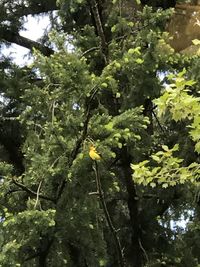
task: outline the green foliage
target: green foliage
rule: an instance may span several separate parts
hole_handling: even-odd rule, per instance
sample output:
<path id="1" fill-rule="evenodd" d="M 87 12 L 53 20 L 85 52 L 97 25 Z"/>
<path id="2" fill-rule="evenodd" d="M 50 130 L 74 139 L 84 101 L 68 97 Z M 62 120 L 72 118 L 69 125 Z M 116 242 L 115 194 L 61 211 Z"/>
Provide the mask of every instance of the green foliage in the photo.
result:
<path id="1" fill-rule="evenodd" d="M 196 142 L 195 151 L 200 152 L 200 138 L 199 140 L 200 132 L 200 128 L 199 124 L 200 120 L 199 114 L 200 108 L 200 104 L 199 102 L 200 98 L 195 96 L 191 95 L 189 88 L 195 84 L 195 81 L 191 80 L 186 81 L 183 76 L 186 71 L 184 70 L 177 75 L 170 75 L 170 79 L 175 81 L 166 88 L 164 93 L 159 99 L 155 100 L 155 103 L 158 107 L 158 115 L 160 116 L 168 110 L 173 120 L 178 121 L 187 119 L 189 122 L 187 126 L 191 129 L 189 133 L 193 141 Z"/>
<path id="2" fill-rule="evenodd" d="M 152 163 L 148 160 L 143 161 L 138 164 L 132 164 L 131 166 L 134 172 L 133 177 L 134 181 L 139 184 L 143 184 L 144 186 L 149 185 L 153 188 L 160 185 L 164 188 L 166 188 L 169 186 L 174 186 L 178 184 L 183 184 L 189 182 L 194 183 L 198 181 L 199 177 L 199 168 L 200 168 L 199 164 L 195 162 L 186 167 L 181 166 L 181 164 L 184 160 L 174 156 L 174 152 L 178 150 L 178 145 L 176 145 L 171 149 L 164 145 L 162 147 L 163 150 L 151 155 Z"/>
<path id="3" fill-rule="evenodd" d="M 116 238 L 120 240 L 127 266 L 165 266 L 185 267 L 190 262 L 192 267 L 197 267 L 200 261 L 197 251 L 199 247 L 199 188 L 200 112 L 198 92 L 199 82 L 199 57 L 187 58 L 176 53 L 169 45 L 169 35 L 164 31 L 172 10 L 154 10 L 148 6 L 138 12 L 134 11 L 140 1 L 134 4 L 130 1 L 99 1 L 99 5 L 91 5 L 92 1 L 78 0 L 69 1 L 59 0 L 58 5 L 59 23 L 51 24 L 56 27 L 49 35 L 48 43 L 57 51 L 47 57 L 34 48 L 34 62 L 29 66 L 20 68 L 7 63 L 1 71 L 1 94 L 5 102 L 0 105 L 1 114 L 0 151 L 2 152 L 0 166 L 0 213 L 2 219 L 0 223 L 0 266 L 66 266 L 73 267 L 118 266 L 116 243 Z M 192 221 L 184 232 L 181 228 L 172 229 L 172 224 L 184 216 Z M 96 164 L 89 157 L 89 147 L 92 143 L 103 158 Z M 109 225 L 102 202 L 102 197 L 105 202 L 114 230 Z M 98 174 L 103 192 L 101 197 L 98 191 Z M 93 11 L 98 7 L 100 22 Z M 31 7 L 39 8 L 32 1 L 28 1 Z M 2 22 L 6 19 L 2 10 Z M 70 43 L 71 49 L 66 49 Z"/>
<path id="4" fill-rule="evenodd" d="M 199 163 L 194 162 L 187 166 L 185 166 L 181 163 L 185 160 L 174 156 L 174 152 L 178 150 L 178 146 L 177 144 L 171 149 L 164 145 L 162 147 L 163 151 L 159 151 L 151 155 L 151 163 L 148 159 L 137 164 L 132 164 L 131 166 L 134 171 L 133 178 L 138 184 L 149 185 L 153 187 L 160 185 L 164 188 L 170 186 L 174 186 L 180 183 L 181 184 L 188 182 L 194 183 L 198 181 L 199 177 Z M 195 84 L 195 82 L 191 80 L 185 80 L 184 76 L 186 73 L 185 69 L 177 75 L 172 74 L 167 77 L 172 81 L 164 90 L 163 95 L 154 101 L 158 109 L 158 116 L 164 120 L 166 117 L 165 115 L 168 111 L 173 121 L 187 120 L 187 127 L 190 129 L 189 134 L 193 141 L 196 142 L 195 147 L 195 151 L 199 153 L 199 139 L 200 135 L 199 128 L 199 116 L 200 110 L 199 97 L 191 95 L 189 88 Z"/>
<path id="5" fill-rule="evenodd" d="M 13 264 L 17 264 L 17 266 L 21 266 L 20 261 L 21 263 L 21 256 L 25 257 L 25 251 L 23 251 L 23 247 L 29 247 L 33 249 L 36 248 L 39 243 L 40 237 L 41 235 L 45 235 L 55 224 L 54 218 L 55 212 L 54 210 L 50 210 L 42 211 L 33 210 L 31 211 L 24 211 L 17 214 L 12 214 L 5 211 L 5 217 L 3 221 L 2 229 L 4 238 L 5 245 L 2 247 L 0 260 L 0 264 L 4 267 L 7 263 L 9 267 Z M 23 232 L 20 230 L 23 229 Z M 29 228 L 31 225 L 31 229 Z"/>

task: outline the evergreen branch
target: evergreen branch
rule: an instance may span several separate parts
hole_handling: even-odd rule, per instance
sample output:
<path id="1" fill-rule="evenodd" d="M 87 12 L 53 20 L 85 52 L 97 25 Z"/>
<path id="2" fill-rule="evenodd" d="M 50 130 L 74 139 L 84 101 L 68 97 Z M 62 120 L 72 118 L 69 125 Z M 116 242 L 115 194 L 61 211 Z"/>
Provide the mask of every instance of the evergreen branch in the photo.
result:
<path id="1" fill-rule="evenodd" d="M 144 29 L 145 29 L 150 26 L 150 23 L 146 23 L 148 24 L 143 25 L 139 27 L 139 26 L 135 29 L 130 31 L 130 33 L 127 33 L 120 36 L 114 37 L 110 42 L 109 40 L 108 45 L 109 45 L 114 41 L 112 40 L 118 41 L 125 40 L 131 35 L 129 34 L 134 35 L 136 35 L 141 31 Z"/>
<path id="2" fill-rule="evenodd" d="M 55 199 L 53 199 L 49 197 L 39 194 L 37 193 L 39 192 L 36 192 L 28 188 L 23 184 L 18 182 L 13 178 L 12 179 L 12 180 L 14 184 L 22 189 L 24 189 L 22 190 L 32 195 L 40 198 L 45 200 L 52 201 L 54 203 L 55 203 Z"/>
<path id="3" fill-rule="evenodd" d="M 100 39 L 100 43 L 101 51 L 103 55 L 106 65 L 107 63 L 107 55 L 108 49 L 106 40 L 102 24 L 101 18 L 99 12 L 98 5 L 96 1 L 97 0 L 89 0 L 89 5 L 90 3 L 91 8 L 94 18 L 98 35 Z"/>
<path id="4" fill-rule="evenodd" d="M 70 169 L 79 152 L 81 146 L 85 139 L 86 139 L 88 130 L 88 126 L 91 115 L 90 113 L 91 107 L 91 103 L 99 89 L 96 85 L 91 89 L 89 101 L 87 101 L 87 104 L 85 114 L 85 120 L 84 120 L 82 133 L 78 140 L 77 141 L 75 147 L 72 152 L 71 154 L 71 158 L 68 164 Z M 60 198 L 64 190 L 66 183 L 66 182 L 67 181 L 63 180 L 57 194 L 56 201 L 57 202 Z"/>
<path id="5" fill-rule="evenodd" d="M 100 202 L 101 202 L 105 217 L 108 224 L 110 230 L 113 236 L 117 251 L 118 257 L 118 262 L 120 267 L 125 267 L 125 261 L 123 251 L 122 249 L 120 240 L 118 236 L 118 232 L 115 228 L 114 226 L 108 210 L 107 207 L 104 196 L 104 192 L 103 192 L 100 178 L 98 169 L 98 165 L 96 161 L 95 160 L 95 165 L 94 169 L 96 182 L 97 190 L 99 196 Z"/>

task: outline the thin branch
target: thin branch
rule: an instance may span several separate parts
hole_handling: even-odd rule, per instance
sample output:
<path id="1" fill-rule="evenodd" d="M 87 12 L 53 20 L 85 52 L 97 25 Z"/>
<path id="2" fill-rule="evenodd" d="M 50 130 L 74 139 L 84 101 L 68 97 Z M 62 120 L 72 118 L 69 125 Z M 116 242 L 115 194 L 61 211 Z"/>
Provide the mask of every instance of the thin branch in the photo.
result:
<path id="1" fill-rule="evenodd" d="M 85 118 L 83 130 L 80 138 L 77 142 L 74 150 L 72 151 L 71 158 L 70 166 L 71 166 L 76 157 L 81 146 L 83 141 L 85 140 L 87 134 L 89 121 L 91 116 L 90 111 L 91 107 L 91 103 L 99 89 L 96 85 L 92 88 L 92 89 L 90 93 L 90 97 L 88 103 L 87 101 L 87 105 L 85 113 Z"/>
<path id="2" fill-rule="evenodd" d="M 89 192 L 88 195 L 92 196 L 93 195 L 99 196 L 99 192 Z"/>
<path id="3" fill-rule="evenodd" d="M 56 105 L 55 100 L 54 100 L 51 106 L 52 110 L 52 116 L 51 121 L 53 127 L 55 116 L 55 109 Z"/>
<path id="4" fill-rule="evenodd" d="M 22 192 L 25 190 L 19 189 L 11 189 L 7 192 L 6 193 L 4 196 L 5 200 L 10 194 L 15 193 Z"/>
<path id="5" fill-rule="evenodd" d="M 165 135 L 166 133 L 166 131 L 165 130 L 158 119 L 156 113 L 155 114 L 154 110 L 152 110 L 152 113 L 156 120 L 160 128 Z"/>
<path id="6" fill-rule="evenodd" d="M 37 196 L 42 199 L 48 200 L 49 201 L 53 201 L 51 202 L 55 203 L 55 199 L 53 199 L 49 197 L 39 194 L 36 192 L 28 188 L 23 184 L 18 182 L 13 178 L 12 180 L 14 184 L 22 189 L 24 189 L 22 190 L 32 195 L 37 197 Z"/>
<path id="7" fill-rule="evenodd" d="M 85 56 L 91 52 L 95 51 L 99 49 L 99 47 L 91 47 L 91 48 L 87 50 L 82 53 L 81 58 Z"/>
<path id="8" fill-rule="evenodd" d="M 149 263 L 149 259 L 145 249 L 144 248 L 142 244 L 140 238 L 139 241 L 139 245 L 141 249 L 143 252 L 143 253 L 145 256 L 147 263 Z"/>
<path id="9" fill-rule="evenodd" d="M 96 161 L 94 162 L 95 164 L 94 169 L 96 182 L 97 190 L 97 191 L 99 195 L 100 202 L 101 202 L 105 217 L 108 224 L 110 230 L 113 236 L 117 251 L 118 257 L 118 262 L 120 267 L 125 267 L 125 261 L 123 251 L 122 249 L 120 240 L 118 236 L 118 232 L 115 228 L 114 226 L 108 210 L 107 207 L 104 196 L 104 192 L 103 192 L 100 178 L 98 169 L 98 165 Z"/>
<path id="10" fill-rule="evenodd" d="M 42 183 L 42 181 L 40 181 L 37 191 L 37 195 L 36 200 L 34 207 L 34 209 L 36 209 L 39 199 L 39 194 Z"/>

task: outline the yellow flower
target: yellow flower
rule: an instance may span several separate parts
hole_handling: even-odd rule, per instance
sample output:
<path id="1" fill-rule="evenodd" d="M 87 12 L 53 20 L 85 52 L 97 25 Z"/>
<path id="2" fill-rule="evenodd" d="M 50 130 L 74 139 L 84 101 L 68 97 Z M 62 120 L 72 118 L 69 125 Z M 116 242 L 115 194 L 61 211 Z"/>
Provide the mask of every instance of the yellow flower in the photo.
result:
<path id="1" fill-rule="evenodd" d="M 92 144 L 89 148 L 89 155 L 92 160 L 100 160 L 101 158 L 101 156 L 97 153 L 96 149 Z"/>

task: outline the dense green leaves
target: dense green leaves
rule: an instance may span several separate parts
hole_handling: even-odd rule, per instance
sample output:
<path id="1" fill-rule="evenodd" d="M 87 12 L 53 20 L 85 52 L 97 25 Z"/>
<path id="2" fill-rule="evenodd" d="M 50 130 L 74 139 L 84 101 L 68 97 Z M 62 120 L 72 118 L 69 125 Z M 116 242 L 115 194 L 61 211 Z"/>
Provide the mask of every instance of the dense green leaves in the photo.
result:
<path id="1" fill-rule="evenodd" d="M 170 78 L 174 80 L 176 83 L 171 83 L 169 87 L 166 88 L 164 93 L 159 99 L 155 100 L 155 103 L 158 107 L 158 115 L 160 116 L 168 110 L 171 114 L 172 120 L 178 121 L 188 119 L 189 122 L 187 126 L 190 130 L 189 133 L 193 141 L 196 142 L 195 151 L 200 152 L 199 147 L 199 135 L 200 137 L 199 124 L 200 120 L 199 116 L 200 106 L 200 101 L 199 103 L 200 98 L 192 95 L 189 89 L 196 82 L 192 80 L 186 81 L 183 76 L 186 72 L 185 70 L 176 76 L 171 75 Z"/>
<path id="2" fill-rule="evenodd" d="M 145 185 L 149 185 L 153 188 L 160 185 L 164 188 L 166 188 L 169 186 L 174 186 L 178 184 L 182 184 L 190 182 L 195 184 L 199 180 L 199 176 L 200 172 L 199 173 L 200 165 L 195 162 L 186 167 L 182 166 L 183 159 L 178 158 L 174 156 L 174 152 L 178 150 L 178 145 L 176 145 L 171 149 L 163 145 L 163 150 L 151 155 L 152 163 L 148 160 L 141 162 L 138 164 L 132 164 L 131 166 L 134 172 L 133 178 L 136 183 Z"/>
<path id="3" fill-rule="evenodd" d="M 199 245 L 199 195 L 200 109 L 198 92 L 199 84 L 199 58 L 195 56 L 191 58 L 176 53 L 169 45 L 169 35 L 165 32 L 166 24 L 173 11 L 145 7 L 138 12 L 140 1 L 84 1 L 80 0 L 68 1 L 57 1 L 59 11 L 51 15 L 51 25 L 54 29 L 48 35 L 47 43 L 56 50 L 48 55 L 41 49 L 33 49 L 34 62 L 30 65 L 22 68 L 14 66 L 7 60 L 2 67 L 1 105 L 0 156 L 0 212 L 1 216 L 0 229 L 0 266 L 66 266 L 73 267 L 118 266 L 122 267 L 163 266 L 171 266 L 182 267 L 187 266 L 196 267 L 200 262 L 198 251 Z M 7 3 L 2 12 L 2 23 L 7 12 L 12 23 L 28 10 L 36 14 L 40 8 L 44 11 L 55 5 L 55 0 L 50 6 L 50 0 L 44 4 L 27 1 L 27 10 L 23 3 Z M 89 146 L 95 146 L 102 159 L 96 163 L 89 157 Z M 181 218 L 182 222 L 191 220 L 186 229 L 182 229 L 175 225 Z M 23 22 L 22 18 L 14 29 L 18 32 Z M 10 11 L 13 7 L 14 17 Z"/>

